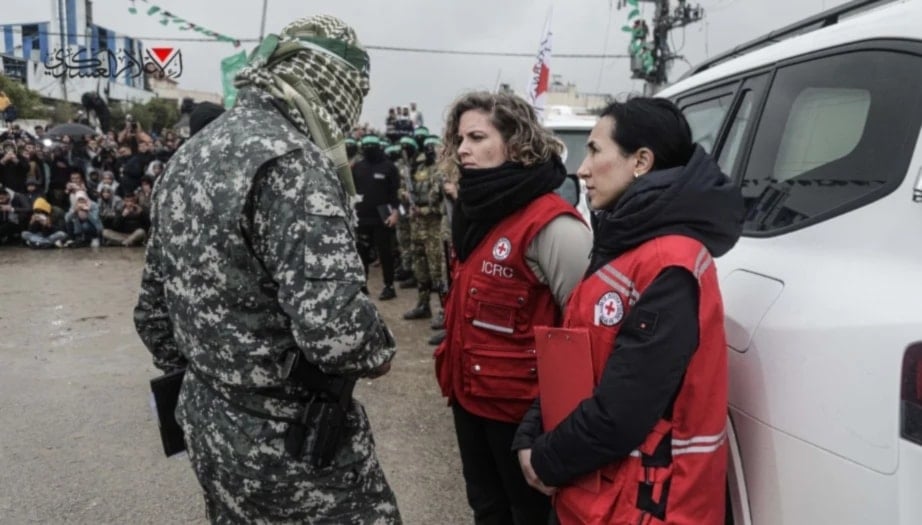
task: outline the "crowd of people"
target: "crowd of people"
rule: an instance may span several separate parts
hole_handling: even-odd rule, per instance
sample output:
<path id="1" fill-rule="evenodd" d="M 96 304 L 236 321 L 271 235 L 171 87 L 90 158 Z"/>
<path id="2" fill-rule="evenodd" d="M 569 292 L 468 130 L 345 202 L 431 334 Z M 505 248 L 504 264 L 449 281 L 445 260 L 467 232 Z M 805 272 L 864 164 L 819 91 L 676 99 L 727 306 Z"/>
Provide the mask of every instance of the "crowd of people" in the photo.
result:
<path id="1" fill-rule="evenodd" d="M 0 245 L 24 245 L 34 248 L 105 246 L 138 246 L 144 244 L 150 224 L 150 205 L 153 186 L 170 158 L 183 141 L 173 131 L 165 130 L 159 134 L 147 133 L 129 114 L 121 130 L 106 133 L 78 134 L 49 134 L 43 125 L 27 131 L 14 122 L 0 135 Z"/>

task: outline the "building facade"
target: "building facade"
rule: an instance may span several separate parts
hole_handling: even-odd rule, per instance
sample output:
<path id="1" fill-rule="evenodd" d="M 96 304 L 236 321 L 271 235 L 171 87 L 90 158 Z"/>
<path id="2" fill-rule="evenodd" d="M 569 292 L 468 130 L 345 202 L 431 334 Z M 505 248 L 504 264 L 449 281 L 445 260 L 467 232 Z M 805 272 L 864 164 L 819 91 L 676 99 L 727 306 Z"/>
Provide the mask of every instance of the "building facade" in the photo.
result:
<path id="1" fill-rule="evenodd" d="M 2 73 L 21 82 L 44 98 L 79 103 L 83 92 L 98 92 L 110 101 L 142 103 L 156 96 L 147 83 L 147 74 L 156 66 L 163 67 L 138 39 L 92 23 L 91 3 L 80 0 L 52 0 L 49 20 L 40 22 L 7 24 L 0 25 L 0 55 L 2 59 Z"/>

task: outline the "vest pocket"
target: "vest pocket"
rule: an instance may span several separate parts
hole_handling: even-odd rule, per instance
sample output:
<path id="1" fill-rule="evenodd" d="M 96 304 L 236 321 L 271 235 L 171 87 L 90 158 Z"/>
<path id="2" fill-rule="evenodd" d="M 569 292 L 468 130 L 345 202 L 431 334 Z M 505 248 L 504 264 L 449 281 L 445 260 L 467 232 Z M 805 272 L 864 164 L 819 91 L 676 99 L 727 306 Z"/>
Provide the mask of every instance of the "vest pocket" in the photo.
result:
<path id="1" fill-rule="evenodd" d="M 489 345 L 471 345 L 464 348 L 462 359 L 464 389 L 467 394 L 480 397 L 502 399 L 530 400 L 538 397 L 537 372 L 537 361 L 534 350 L 511 350 Z"/>
<path id="2" fill-rule="evenodd" d="M 515 334 L 517 328 L 521 331 L 526 330 L 529 322 L 526 318 L 525 307 L 529 302 L 529 288 L 515 283 L 504 283 L 500 286 L 495 282 L 475 276 L 471 281 L 470 287 L 467 291 L 465 314 L 466 320 L 479 330 L 511 336 Z"/>

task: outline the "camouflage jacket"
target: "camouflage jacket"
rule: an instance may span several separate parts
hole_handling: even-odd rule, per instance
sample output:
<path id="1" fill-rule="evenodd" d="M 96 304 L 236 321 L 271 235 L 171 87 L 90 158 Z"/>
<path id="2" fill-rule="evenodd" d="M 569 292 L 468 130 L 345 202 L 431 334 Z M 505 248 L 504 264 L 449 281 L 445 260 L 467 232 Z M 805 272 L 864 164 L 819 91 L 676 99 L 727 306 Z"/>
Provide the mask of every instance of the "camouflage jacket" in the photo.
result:
<path id="1" fill-rule="evenodd" d="M 290 352 L 298 352 L 327 373 L 365 375 L 391 359 L 396 347 L 392 336 L 373 304 L 361 291 L 365 277 L 355 246 L 354 217 L 348 198 L 330 161 L 276 110 L 268 96 L 251 89 L 243 89 L 236 106 L 183 145 L 172 158 L 153 193 L 152 224 L 138 303 L 133 314 L 137 331 L 153 356 L 156 367 L 166 370 L 188 364 L 203 381 L 228 400 L 280 417 L 294 417 L 298 405 L 276 399 L 302 397 L 306 391 L 285 379 L 284 363 Z M 256 395 L 255 390 L 272 389 L 273 398 Z"/>
<path id="2" fill-rule="evenodd" d="M 425 209 L 423 214 L 441 214 L 441 200 L 438 181 L 439 177 L 435 165 L 429 166 L 421 162 L 411 177 L 413 185 L 412 192 L 414 203 L 418 208 Z"/>

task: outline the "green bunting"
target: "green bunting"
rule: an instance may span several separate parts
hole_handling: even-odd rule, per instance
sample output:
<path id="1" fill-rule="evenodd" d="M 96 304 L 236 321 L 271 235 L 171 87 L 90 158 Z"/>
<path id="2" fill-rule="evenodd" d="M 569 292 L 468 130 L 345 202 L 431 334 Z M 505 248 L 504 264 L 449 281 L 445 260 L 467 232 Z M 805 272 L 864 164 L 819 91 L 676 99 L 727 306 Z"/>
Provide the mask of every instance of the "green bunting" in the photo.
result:
<path id="1" fill-rule="evenodd" d="M 240 43 L 239 39 L 217 33 L 209 30 L 190 22 L 167 11 L 156 5 L 151 5 L 148 0 L 140 0 L 151 6 L 147 10 L 147 16 L 157 15 L 161 17 L 160 24 L 166 26 L 172 23 L 177 24 L 180 31 L 187 31 L 192 30 L 222 42 L 232 43 L 235 47 L 239 47 Z M 138 14 L 138 9 L 133 5 L 127 9 L 131 15 Z M 139 0 L 131 0 L 133 3 Z"/>

